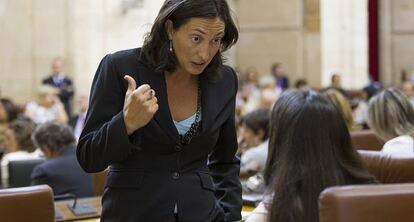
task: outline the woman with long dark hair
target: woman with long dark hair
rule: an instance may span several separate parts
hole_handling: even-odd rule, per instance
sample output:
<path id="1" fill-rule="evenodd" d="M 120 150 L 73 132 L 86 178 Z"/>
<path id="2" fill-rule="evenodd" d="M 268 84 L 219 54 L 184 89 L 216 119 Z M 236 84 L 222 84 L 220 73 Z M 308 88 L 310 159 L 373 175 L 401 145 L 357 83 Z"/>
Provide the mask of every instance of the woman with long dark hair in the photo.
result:
<path id="1" fill-rule="evenodd" d="M 292 90 L 283 93 L 274 106 L 271 115 L 271 120 L 269 150 L 264 176 L 268 194 L 265 199 L 246 221 L 297 222 L 318 222 L 318 195 L 327 187 L 339 185 L 375 183 L 375 179 L 364 170 L 360 159 L 352 146 L 348 129 L 340 111 L 317 92 Z"/>

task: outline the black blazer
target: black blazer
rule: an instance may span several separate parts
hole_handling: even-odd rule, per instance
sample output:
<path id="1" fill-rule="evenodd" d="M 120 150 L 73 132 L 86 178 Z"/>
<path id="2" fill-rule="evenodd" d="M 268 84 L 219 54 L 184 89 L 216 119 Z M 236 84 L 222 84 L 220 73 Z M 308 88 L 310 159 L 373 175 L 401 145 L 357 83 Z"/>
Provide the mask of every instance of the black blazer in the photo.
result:
<path id="1" fill-rule="evenodd" d="M 215 82 L 209 82 L 201 76 L 201 100 L 202 108 L 201 133 L 193 138 L 189 145 L 180 146 L 178 133 L 173 123 L 168 104 L 165 79 L 161 72 L 156 72 L 146 64 L 140 49 L 132 49 L 107 55 L 102 60 L 95 75 L 91 91 L 89 108 L 84 129 L 80 138 L 77 151 L 78 160 L 86 172 L 99 172 L 110 166 L 102 202 L 102 221 L 233 221 L 241 219 L 242 202 L 239 175 L 240 161 L 235 155 L 237 148 L 237 142 L 234 122 L 235 116 L 235 97 L 237 90 L 237 78 L 231 67 L 223 66 L 223 77 Z M 148 84 L 155 90 L 158 99 L 159 109 L 152 120 L 144 127 L 134 132 L 131 136 L 127 135 L 122 112 L 127 83 L 123 78 L 127 73 L 136 80 L 137 85 Z"/>
<path id="2" fill-rule="evenodd" d="M 92 179 L 91 175 L 84 172 L 77 163 L 76 156 L 76 152 L 75 145 L 71 145 L 65 149 L 61 155 L 55 158 L 45 161 L 41 164 L 37 165 L 33 170 L 31 177 L 31 184 L 34 185 L 45 184 L 49 185 L 52 189 L 55 195 L 59 195 L 64 194 L 71 193 L 79 197 L 86 197 L 95 195 L 93 192 Z"/>

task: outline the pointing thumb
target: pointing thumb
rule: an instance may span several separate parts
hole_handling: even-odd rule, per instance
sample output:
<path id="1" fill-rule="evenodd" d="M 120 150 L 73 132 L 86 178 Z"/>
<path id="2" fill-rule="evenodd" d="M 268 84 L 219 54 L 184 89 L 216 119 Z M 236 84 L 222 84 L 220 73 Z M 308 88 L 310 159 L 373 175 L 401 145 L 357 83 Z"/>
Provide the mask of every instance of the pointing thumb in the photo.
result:
<path id="1" fill-rule="evenodd" d="M 125 74 L 124 79 L 127 80 L 128 84 L 128 88 L 126 93 L 129 94 L 133 92 L 136 88 L 136 82 L 131 76 L 127 75 L 126 76 Z"/>

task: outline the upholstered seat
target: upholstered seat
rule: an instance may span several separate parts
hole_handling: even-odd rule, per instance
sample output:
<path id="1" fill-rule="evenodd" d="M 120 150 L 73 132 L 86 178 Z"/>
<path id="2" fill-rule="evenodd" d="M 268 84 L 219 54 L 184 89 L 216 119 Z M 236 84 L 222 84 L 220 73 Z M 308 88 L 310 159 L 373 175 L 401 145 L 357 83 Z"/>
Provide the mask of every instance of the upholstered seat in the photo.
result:
<path id="1" fill-rule="evenodd" d="M 46 222 L 54 222 L 54 208 L 53 193 L 50 187 L 46 185 L 40 185 L 38 186 L 32 186 L 28 187 L 14 188 L 4 189 L 0 190 L 0 221 L 27 222 L 27 221 Z"/>
<path id="2" fill-rule="evenodd" d="M 414 216 L 413 210 L 414 202 L 414 184 L 389 184 L 385 185 L 366 185 L 344 186 L 334 187 L 325 189 L 321 194 L 319 200 L 319 204 L 320 222 L 414 222 Z"/>
<path id="3" fill-rule="evenodd" d="M 378 151 L 369 151 L 359 150 L 358 152 L 360 155 L 369 172 L 376 177 L 379 182 L 384 183 L 414 183 L 414 154 L 409 156 L 405 155 L 398 156 L 386 154 Z"/>
<path id="4" fill-rule="evenodd" d="M 381 150 L 384 144 L 384 142 L 379 139 L 374 133 L 373 131 L 369 130 L 362 130 L 358 131 L 353 131 L 350 133 L 353 146 L 356 148 L 354 149 L 363 150 L 377 150 L 377 151 Z"/>

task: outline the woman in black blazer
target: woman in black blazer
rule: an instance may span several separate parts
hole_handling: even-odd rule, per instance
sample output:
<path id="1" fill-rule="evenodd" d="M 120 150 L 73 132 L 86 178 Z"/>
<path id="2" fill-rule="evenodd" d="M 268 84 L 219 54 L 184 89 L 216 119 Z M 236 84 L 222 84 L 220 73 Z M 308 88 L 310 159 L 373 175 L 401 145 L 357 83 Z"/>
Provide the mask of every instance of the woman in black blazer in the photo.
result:
<path id="1" fill-rule="evenodd" d="M 235 155 L 237 148 L 235 125 L 235 97 L 237 90 L 237 77 L 230 67 L 222 65 L 222 52 L 231 47 L 238 39 L 238 32 L 230 15 L 228 6 L 225 0 L 166 0 L 142 48 L 121 51 L 105 56 L 99 66 L 93 81 L 90 103 L 85 126 L 80 138 L 77 150 L 77 157 L 84 170 L 88 172 L 99 172 L 110 166 L 102 202 L 102 221 L 233 221 L 241 219 L 241 188 L 238 176 L 239 170 L 239 160 Z"/>

